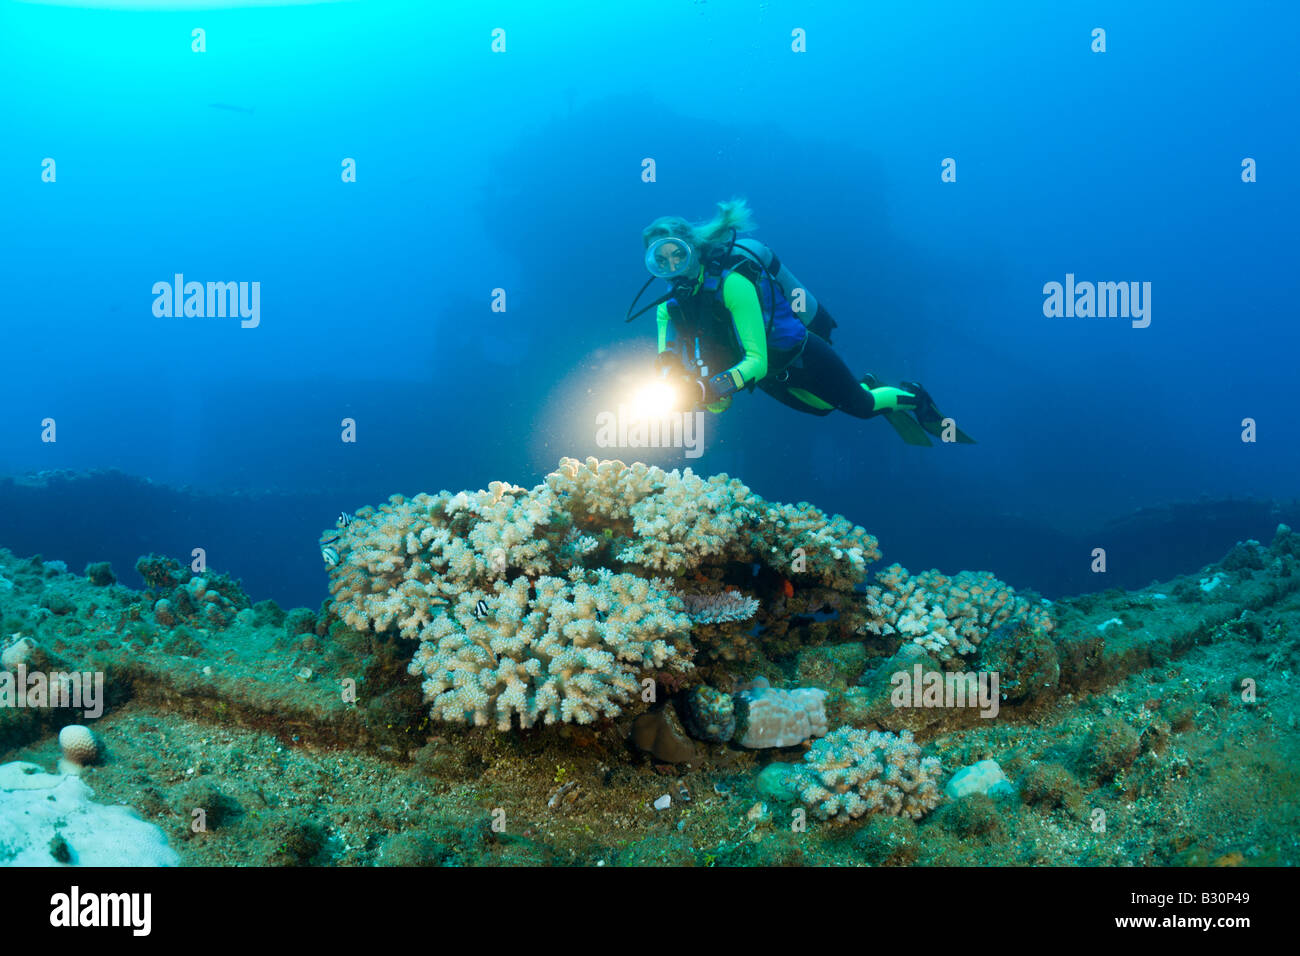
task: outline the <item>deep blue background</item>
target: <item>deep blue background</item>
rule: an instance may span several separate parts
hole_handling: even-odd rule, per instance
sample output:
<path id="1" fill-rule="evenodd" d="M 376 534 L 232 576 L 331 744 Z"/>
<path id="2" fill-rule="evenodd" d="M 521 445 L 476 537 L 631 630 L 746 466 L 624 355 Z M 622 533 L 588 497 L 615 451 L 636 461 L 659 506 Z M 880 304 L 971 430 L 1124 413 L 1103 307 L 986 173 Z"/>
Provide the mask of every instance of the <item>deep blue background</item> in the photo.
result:
<path id="1" fill-rule="evenodd" d="M 910 449 L 883 422 L 799 416 L 757 393 L 711 422 L 704 458 L 657 453 L 655 463 L 737 475 L 769 499 L 816 502 L 879 533 L 887 561 L 987 568 L 1017 584 L 1070 589 L 1108 520 L 1181 500 L 1294 496 L 1300 467 L 1300 430 L 1295 421 L 1297 152 L 1300 97 L 1290 54 L 1300 17 L 1293 3 L 1015 5 L 684 2 L 648 5 L 372 3 L 180 12 L 0 3 L 0 96 L 4 371 L 0 378 L 0 473 L 113 467 L 161 485 L 279 496 L 270 512 L 227 496 L 218 566 L 244 576 L 255 596 L 305 603 L 324 593 L 315 536 L 337 513 L 399 493 L 537 481 L 563 455 L 637 456 L 596 447 L 594 415 L 626 398 L 654 354 L 652 320 L 625 327 L 621 314 L 642 280 L 639 229 L 660 214 L 706 219 L 720 198 L 747 197 L 759 232 L 840 320 L 834 343 L 851 367 L 894 381 L 919 378 L 980 445 Z M 136 485 L 86 483 L 71 515 L 60 498 L 0 511 L 0 546 L 68 558 L 206 546 L 215 520 L 190 495 L 168 500 L 199 523 L 182 533 Z M 235 319 L 155 319 L 151 284 L 179 272 L 193 279 L 262 282 L 261 326 L 242 330 Z M 1043 317 L 1042 286 L 1070 272 L 1082 279 L 1152 282 L 1153 323 Z M 1140 553 L 1180 552 L 1149 526 L 1122 564 L 1136 572 Z M 1264 510 L 1218 535 L 1261 534 Z M 358 420 L 358 444 L 337 440 L 344 416 Z M 1259 182 L 1241 183 L 1242 158 L 1258 161 Z M 1244 417 L 1258 420 L 1258 443 L 1239 440 Z M 44 417 L 58 421 L 57 444 L 39 441 Z M 344 157 L 357 160 L 358 183 L 339 181 Z M 957 159 L 957 183 L 939 181 L 944 157 Z M 1107 53 L 1090 51 L 1092 28 L 1106 28 Z M 789 51 L 793 28 L 807 31 L 807 53 Z M 193 28 L 206 29 L 207 53 L 190 51 Z M 508 312 L 489 311 L 496 287 L 507 290 Z M 506 53 L 490 52 L 494 27 L 506 29 Z M 44 158 L 57 161 L 57 183 L 40 181 Z M 656 160 L 657 182 L 641 181 L 642 158 Z M 1214 556 L 1184 551 L 1185 571 Z M 1180 512 L 1181 535 L 1201 520 Z"/>

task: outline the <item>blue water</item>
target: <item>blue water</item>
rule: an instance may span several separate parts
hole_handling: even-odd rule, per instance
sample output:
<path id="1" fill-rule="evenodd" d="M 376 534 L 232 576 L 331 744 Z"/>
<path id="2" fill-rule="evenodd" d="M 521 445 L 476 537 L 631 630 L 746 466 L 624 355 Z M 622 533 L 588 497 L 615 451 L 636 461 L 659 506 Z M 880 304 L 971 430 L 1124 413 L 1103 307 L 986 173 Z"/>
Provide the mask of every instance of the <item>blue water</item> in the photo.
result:
<path id="1" fill-rule="evenodd" d="M 162 485 L 286 495 L 275 508 L 221 508 L 195 526 L 133 489 L 58 504 L 33 527 L 32 512 L 0 514 L 0 545 L 78 561 L 112 556 L 120 575 L 143 549 L 179 553 L 220 534 L 223 570 L 245 575 L 253 597 L 312 604 L 326 594 L 315 537 L 338 513 L 400 493 L 538 481 L 563 455 L 620 457 L 736 475 L 770 500 L 814 502 L 879 532 L 886 560 L 985 567 L 1017 584 L 1053 590 L 1033 569 L 1087 560 L 1088 531 L 1136 509 L 1201 498 L 1294 497 L 1300 468 L 1300 426 L 1296 422 L 1297 183 L 1289 166 L 1300 150 L 1300 87 L 1291 57 L 1300 11 L 1294 4 L 1057 4 L 689 2 L 476 5 L 376 2 L 179 11 L 144 1 L 88 4 L 0 3 L 0 265 L 4 279 L 0 474 L 110 468 Z M 703 456 L 599 448 L 594 415 L 625 400 L 655 356 L 653 318 L 623 324 L 624 309 L 644 279 L 639 230 L 660 214 L 704 220 L 730 196 L 747 198 L 767 242 L 838 319 L 834 345 L 851 367 L 890 382 L 921 380 L 979 445 L 908 448 L 881 420 L 802 416 L 755 392 L 710 422 Z M 1045 317 L 1043 285 L 1080 280 L 1151 282 L 1151 320 Z M 155 283 L 186 280 L 260 283 L 258 321 L 155 315 Z M 1081 536 L 1066 546 L 1017 535 L 1024 525 Z M 357 442 L 341 442 L 342 419 L 356 420 Z M 791 52 L 793 29 L 806 31 L 807 53 Z M 1242 182 L 1243 159 L 1255 160 L 1258 182 Z M 956 182 L 940 181 L 944 159 L 956 160 Z M 1106 29 L 1106 52 L 1091 51 L 1095 27 Z M 1241 441 L 1245 418 L 1256 420 L 1257 441 Z M 505 29 L 505 52 L 492 52 L 493 28 Z M 641 180 L 644 158 L 655 159 L 655 182 Z M 506 311 L 493 311 L 493 289 L 505 289 Z"/>

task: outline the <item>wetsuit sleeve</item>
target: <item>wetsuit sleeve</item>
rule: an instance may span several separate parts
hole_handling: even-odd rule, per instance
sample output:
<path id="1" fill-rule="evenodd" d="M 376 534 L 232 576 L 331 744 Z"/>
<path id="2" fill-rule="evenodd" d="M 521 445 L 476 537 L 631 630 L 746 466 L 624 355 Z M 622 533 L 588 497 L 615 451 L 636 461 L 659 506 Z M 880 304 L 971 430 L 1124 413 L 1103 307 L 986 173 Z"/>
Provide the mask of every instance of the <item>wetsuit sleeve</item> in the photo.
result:
<path id="1" fill-rule="evenodd" d="M 658 352 L 663 354 L 668 348 L 669 321 L 668 307 L 666 302 L 659 304 L 656 314 L 658 333 Z"/>
<path id="2" fill-rule="evenodd" d="M 732 271 L 725 280 L 723 287 L 723 301 L 732 317 L 739 343 L 744 352 L 744 358 L 725 373 L 731 378 L 735 390 L 762 379 L 767 373 L 768 361 L 765 330 L 762 311 L 755 286 L 742 275 Z"/>

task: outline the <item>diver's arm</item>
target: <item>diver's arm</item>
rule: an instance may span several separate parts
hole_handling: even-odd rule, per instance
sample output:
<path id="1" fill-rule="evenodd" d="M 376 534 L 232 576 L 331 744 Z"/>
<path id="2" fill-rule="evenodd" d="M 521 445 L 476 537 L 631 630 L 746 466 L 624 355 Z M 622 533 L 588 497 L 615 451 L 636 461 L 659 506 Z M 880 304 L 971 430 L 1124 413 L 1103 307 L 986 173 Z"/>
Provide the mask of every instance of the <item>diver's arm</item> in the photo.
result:
<path id="1" fill-rule="evenodd" d="M 766 336 L 762 311 L 755 286 L 742 275 L 732 271 L 723 283 L 723 301 L 731 316 L 744 356 L 738 363 L 721 375 L 714 376 L 710 383 L 719 397 L 743 388 L 762 379 L 767 373 L 768 366 Z"/>
<path id="2" fill-rule="evenodd" d="M 712 412 L 722 412 L 729 407 L 732 395 L 738 390 L 762 379 L 767 374 L 767 355 L 766 334 L 762 312 L 755 287 L 749 280 L 733 272 L 723 282 L 723 302 L 731 316 L 738 341 L 744 353 L 742 359 L 732 367 L 705 380 L 696 380 L 701 393 L 699 403 Z"/>
<path id="3" fill-rule="evenodd" d="M 667 303 L 665 302 L 658 305 L 656 313 L 656 317 L 658 332 L 658 353 L 662 354 L 669 349 L 668 338 L 670 322 Z"/>

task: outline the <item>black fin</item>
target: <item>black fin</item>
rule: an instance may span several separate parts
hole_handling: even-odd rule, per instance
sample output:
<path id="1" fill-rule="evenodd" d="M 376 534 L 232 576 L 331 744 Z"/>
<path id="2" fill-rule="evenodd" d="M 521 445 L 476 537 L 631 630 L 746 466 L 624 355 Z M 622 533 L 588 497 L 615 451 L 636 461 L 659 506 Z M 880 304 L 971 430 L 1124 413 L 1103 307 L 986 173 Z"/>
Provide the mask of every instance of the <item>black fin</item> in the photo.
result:
<path id="1" fill-rule="evenodd" d="M 933 444 L 929 439 L 919 422 L 902 410 L 889 410 L 881 413 L 907 444 L 928 447 Z"/>

